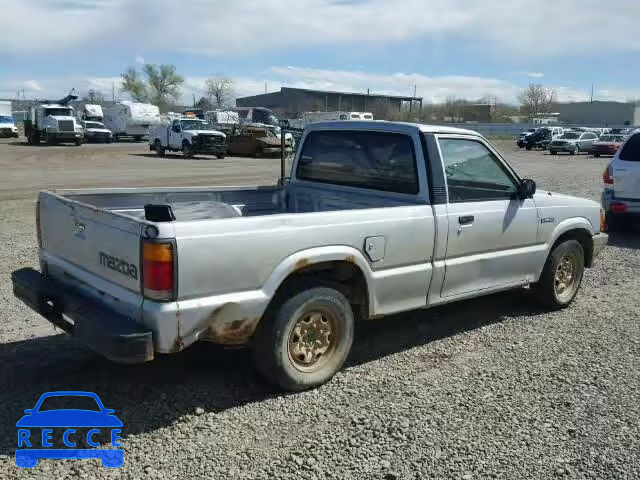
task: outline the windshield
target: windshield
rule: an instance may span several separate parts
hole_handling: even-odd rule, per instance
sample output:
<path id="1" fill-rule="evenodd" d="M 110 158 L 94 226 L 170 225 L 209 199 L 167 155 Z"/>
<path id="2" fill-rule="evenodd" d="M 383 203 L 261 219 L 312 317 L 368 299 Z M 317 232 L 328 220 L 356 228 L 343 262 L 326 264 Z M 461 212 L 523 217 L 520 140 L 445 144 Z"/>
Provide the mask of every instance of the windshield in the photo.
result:
<path id="1" fill-rule="evenodd" d="M 183 120 L 180 122 L 183 130 L 206 130 L 208 129 L 208 125 L 206 122 L 198 120 Z"/>
<path id="2" fill-rule="evenodd" d="M 0 115 L 0 123 L 13 123 L 13 117 L 10 116 Z"/>
<path id="3" fill-rule="evenodd" d="M 55 410 L 63 410 L 74 409 L 78 410 L 101 411 L 98 404 L 93 397 L 82 395 L 57 395 L 55 396 L 51 396 L 44 399 L 38 410 L 39 412 Z"/>
<path id="4" fill-rule="evenodd" d="M 106 128 L 105 125 L 99 122 L 85 122 L 85 128 L 104 129 Z"/>
<path id="5" fill-rule="evenodd" d="M 623 140 L 623 136 L 619 135 L 603 135 L 599 138 L 601 142 L 622 142 Z"/>
<path id="6" fill-rule="evenodd" d="M 577 139 L 580 137 L 580 133 L 570 132 L 568 133 L 566 133 L 559 138 L 564 139 Z"/>
<path id="7" fill-rule="evenodd" d="M 73 116 L 72 109 L 68 108 L 47 108 L 45 112 L 46 117 L 47 116 Z"/>

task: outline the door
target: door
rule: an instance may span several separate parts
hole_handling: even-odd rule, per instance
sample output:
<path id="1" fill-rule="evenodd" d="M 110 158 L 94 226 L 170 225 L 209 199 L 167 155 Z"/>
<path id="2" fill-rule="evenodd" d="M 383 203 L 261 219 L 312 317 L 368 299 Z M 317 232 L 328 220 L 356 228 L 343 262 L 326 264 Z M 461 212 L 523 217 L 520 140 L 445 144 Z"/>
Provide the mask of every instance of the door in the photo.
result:
<path id="1" fill-rule="evenodd" d="M 172 124 L 170 131 L 169 138 L 169 147 L 173 149 L 182 149 L 182 140 L 181 125 L 179 120 L 175 120 Z"/>
<path id="2" fill-rule="evenodd" d="M 580 150 L 585 151 L 590 151 L 592 146 L 594 142 L 597 137 L 594 133 L 583 133 L 578 141 L 578 143 Z"/>
<path id="3" fill-rule="evenodd" d="M 445 277 L 441 293 L 442 297 L 461 295 L 511 284 L 523 283 L 534 278 L 536 264 L 531 255 L 537 241 L 538 215 L 533 198 L 521 199 L 519 195 L 519 180 L 513 172 L 488 145 L 480 140 L 466 137 L 440 136 L 438 141 L 445 169 L 448 195 L 447 211 L 448 223 L 448 237 L 445 261 Z"/>
<path id="4" fill-rule="evenodd" d="M 614 197 L 621 199 L 640 199 L 640 133 L 636 133 L 630 137 L 618 152 L 611 163 L 612 173 L 614 180 Z"/>

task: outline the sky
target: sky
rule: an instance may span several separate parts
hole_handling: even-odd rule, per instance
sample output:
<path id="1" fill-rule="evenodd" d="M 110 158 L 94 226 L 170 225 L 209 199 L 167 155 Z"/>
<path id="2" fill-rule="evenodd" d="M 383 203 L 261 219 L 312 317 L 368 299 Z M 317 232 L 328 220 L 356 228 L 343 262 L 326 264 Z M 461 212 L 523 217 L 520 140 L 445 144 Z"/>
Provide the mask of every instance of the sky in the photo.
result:
<path id="1" fill-rule="evenodd" d="M 279 90 L 281 86 L 400 95 L 416 95 L 430 102 L 439 102 L 451 96 L 476 99 L 493 95 L 505 103 L 517 103 L 517 94 L 531 82 L 554 88 L 560 101 L 588 100 L 594 88 L 594 100 L 640 100 L 640 0 L 534 0 L 283 0 L 0 0 L 0 98 L 15 98 L 19 89 L 28 98 L 61 98 L 73 87 L 82 95 L 92 88 L 111 98 L 113 88 L 117 98 L 126 99 L 120 91 L 120 74 L 131 65 L 171 63 L 185 79 L 181 99 L 186 105 L 203 94 L 205 78 L 222 75 L 232 79 L 237 97 Z"/>

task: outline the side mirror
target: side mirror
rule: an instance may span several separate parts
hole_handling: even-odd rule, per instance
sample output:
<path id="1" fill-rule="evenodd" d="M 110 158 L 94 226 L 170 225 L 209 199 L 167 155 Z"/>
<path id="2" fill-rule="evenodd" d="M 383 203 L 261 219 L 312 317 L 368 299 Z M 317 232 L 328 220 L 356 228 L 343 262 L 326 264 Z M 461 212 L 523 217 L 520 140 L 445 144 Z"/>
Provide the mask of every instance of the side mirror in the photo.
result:
<path id="1" fill-rule="evenodd" d="M 537 189 L 536 182 L 530 179 L 523 179 L 520 184 L 519 189 L 519 194 L 522 199 L 532 198 L 535 193 Z"/>
<path id="2" fill-rule="evenodd" d="M 24 413 L 28 414 L 32 414 L 34 410 L 35 409 L 26 409 L 25 408 Z"/>

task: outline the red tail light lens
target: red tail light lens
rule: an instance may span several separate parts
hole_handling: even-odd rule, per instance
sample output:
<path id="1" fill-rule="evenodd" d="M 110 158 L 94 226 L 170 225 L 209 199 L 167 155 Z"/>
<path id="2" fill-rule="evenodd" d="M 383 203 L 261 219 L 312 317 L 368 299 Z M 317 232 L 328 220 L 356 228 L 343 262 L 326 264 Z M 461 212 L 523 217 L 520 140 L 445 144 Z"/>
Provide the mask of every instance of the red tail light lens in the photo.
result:
<path id="1" fill-rule="evenodd" d="M 144 296 L 152 300 L 165 301 L 173 300 L 175 296 L 174 247 L 174 243 L 152 242 L 143 239 L 142 251 L 143 263 L 143 270 L 142 274 L 143 280 Z"/>
<path id="2" fill-rule="evenodd" d="M 614 184 L 614 180 L 612 174 L 612 168 L 610 164 L 605 170 L 603 174 L 603 182 L 608 185 L 612 185 Z"/>
<path id="3" fill-rule="evenodd" d="M 623 203 L 612 203 L 609 208 L 611 212 L 616 213 L 622 213 L 627 211 L 627 205 Z"/>

